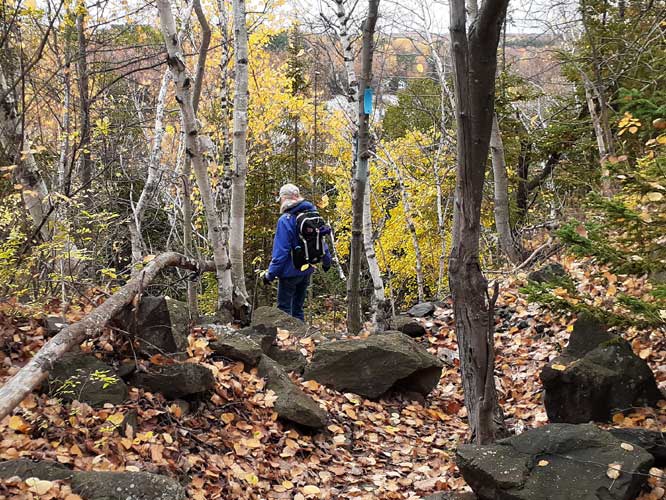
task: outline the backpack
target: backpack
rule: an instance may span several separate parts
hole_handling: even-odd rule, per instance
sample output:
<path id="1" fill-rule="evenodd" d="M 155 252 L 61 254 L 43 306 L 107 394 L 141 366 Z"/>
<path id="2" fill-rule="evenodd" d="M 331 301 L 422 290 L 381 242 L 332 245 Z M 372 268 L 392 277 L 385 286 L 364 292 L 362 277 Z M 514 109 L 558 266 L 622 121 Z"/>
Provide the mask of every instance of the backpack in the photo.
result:
<path id="1" fill-rule="evenodd" d="M 296 229 L 298 241 L 292 251 L 292 257 L 293 263 L 296 269 L 300 269 L 307 264 L 315 264 L 321 261 L 324 254 L 324 236 L 330 233 L 331 229 L 316 210 L 299 212 L 296 218 Z"/>

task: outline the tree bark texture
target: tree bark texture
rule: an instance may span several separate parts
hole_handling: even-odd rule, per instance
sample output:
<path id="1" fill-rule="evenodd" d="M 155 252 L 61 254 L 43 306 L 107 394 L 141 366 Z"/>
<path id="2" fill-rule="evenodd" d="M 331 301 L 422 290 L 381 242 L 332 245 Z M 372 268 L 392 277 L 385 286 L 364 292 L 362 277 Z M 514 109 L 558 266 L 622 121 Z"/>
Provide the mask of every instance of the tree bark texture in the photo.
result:
<path id="1" fill-rule="evenodd" d="M 210 242 L 213 252 L 218 282 L 218 313 L 225 319 L 231 319 L 233 305 L 228 299 L 233 294 L 233 287 L 226 272 L 230 265 L 227 252 L 222 240 L 222 225 L 218 214 L 199 135 L 199 126 L 194 109 L 192 98 L 193 81 L 187 71 L 180 41 L 176 31 L 175 23 L 169 0 L 158 0 L 157 4 L 159 12 L 161 28 L 167 49 L 168 57 L 167 61 L 176 87 L 176 99 L 180 107 L 185 139 L 185 153 L 191 162 L 204 207 Z"/>
<path id="2" fill-rule="evenodd" d="M 491 160 L 493 172 L 494 186 L 494 214 L 500 249 L 513 264 L 521 264 L 524 252 L 521 250 L 519 241 L 515 240 L 510 224 L 509 187 L 504 148 L 500 130 L 496 114 L 493 114 L 491 135 L 490 140 Z"/>
<path id="3" fill-rule="evenodd" d="M 20 115 L 14 93 L 10 88 L 2 66 L 0 66 L 0 93 L 5 96 L 0 105 L 0 145 L 8 160 L 15 165 L 13 172 L 15 181 L 22 186 L 21 192 L 24 205 L 43 241 L 48 241 L 52 238 L 48 219 L 50 211 L 49 191 L 36 162 L 30 143 L 28 135 L 23 126 L 23 121 Z"/>
<path id="4" fill-rule="evenodd" d="M 142 234 L 142 224 L 144 215 L 149 203 L 155 198 L 159 187 L 160 175 L 160 168 L 162 153 L 162 141 L 165 132 L 164 121 L 166 96 L 172 73 L 168 70 L 163 75 L 157 99 L 151 151 L 147 167 L 147 178 L 137 203 L 133 210 L 133 217 L 129 224 L 133 266 L 142 261 L 145 246 Z"/>
<path id="5" fill-rule="evenodd" d="M 78 73 L 79 107 L 79 134 L 78 149 L 80 150 L 79 161 L 79 172 L 81 183 L 84 189 L 89 189 L 92 179 L 92 165 L 90 151 L 90 109 L 89 86 L 89 79 L 87 63 L 87 43 L 85 35 L 85 17 L 87 14 L 84 2 L 80 2 L 77 6 L 76 27 L 77 31 L 78 47 L 77 67 Z"/>
<path id="6" fill-rule="evenodd" d="M 247 307 L 247 292 L 245 283 L 244 264 L 244 238 L 247 170 L 248 169 L 247 156 L 248 96 L 248 36 L 246 20 L 245 0 L 233 0 L 235 71 L 235 82 L 233 116 L 233 142 L 232 151 L 234 166 L 231 194 L 231 207 L 230 236 L 229 243 L 233 280 L 236 291 L 236 298 Z"/>
<path id="7" fill-rule="evenodd" d="M 347 108 L 346 113 L 350 122 L 350 140 L 352 147 L 352 166 L 351 171 L 353 180 L 356 170 L 357 160 L 356 139 L 358 135 L 359 84 L 355 71 L 353 46 L 349 32 L 349 25 L 351 13 L 347 12 L 343 0 L 336 0 L 336 13 L 338 20 L 338 35 L 342 48 L 347 80 Z M 385 308 L 385 297 L 384 284 L 374 248 L 374 239 L 370 209 L 370 191 L 368 186 L 363 197 L 364 206 L 362 227 L 363 237 L 363 245 L 369 271 L 373 285 L 373 299 L 371 304 L 373 321 L 376 330 L 380 331 L 384 329 L 384 324 L 382 312 Z"/>
<path id="8" fill-rule="evenodd" d="M 452 248 L 449 263 L 449 275 L 452 294 L 464 392 L 473 439 L 479 444 L 491 443 L 495 440 L 500 424 L 494 417 L 499 413 L 494 377 L 494 300 L 489 296 L 488 283 L 481 270 L 479 259 L 480 215 L 494 108 L 494 87 L 499 37 L 509 0 L 485 0 L 467 29 L 465 0 L 451 0 L 450 30 L 454 65 L 457 112 L 457 167 Z"/>
<path id="9" fill-rule="evenodd" d="M 105 302 L 88 314 L 80 321 L 65 328 L 50 340 L 32 357 L 28 363 L 0 388 L 0 421 L 6 416 L 34 389 L 43 381 L 55 362 L 64 354 L 75 345 L 82 342 L 85 338 L 95 333 L 105 326 L 108 321 L 124 307 L 132 302 L 136 295 L 149 285 L 161 270 L 167 267 L 177 267 L 199 272 L 213 270 L 215 266 L 211 263 L 200 263 L 177 253 L 170 252 L 159 255 L 148 264 L 145 268 Z"/>
<path id="10" fill-rule="evenodd" d="M 347 320 L 348 331 L 353 335 L 360 332 L 362 324 L 361 313 L 360 290 L 361 258 L 363 251 L 363 242 L 362 231 L 364 196 L 368 174 L 369 142 L 369 120 L 370 116 L 365 114 L 362 100 L 359 98 L 359 132 L 358 163 L 353 182 L 351 241 L 350 258 L 350 270 L 347 288 L 348 315 Z M 361 72 L 359 96 L 364 95 L 365 89 L 371 84 L 372 72 L 372 62 L 374 46 L 374 33 L 378 15 L 379 0 L 369 0 L 369 7 L 367 16 L 363 26 L 363 31 L 361 59 Z"/>
<path id="11" fill-rule="evenodd" d="M 371 193 L 370 182 L 368 181 L 364 195 L 363 222 L 363 244 L 369 271 L 373 284 L 373 298 L 372 303 L 373 315 L 373 322 L 376 331 L 382 331 L 386 329 L 387 325 L 387 318 L 382 313 L 385 309 L 385 304 L 386 300 L 383 280 L 382 278 L 375 251 L 372 224 L 371 199 Z"/>

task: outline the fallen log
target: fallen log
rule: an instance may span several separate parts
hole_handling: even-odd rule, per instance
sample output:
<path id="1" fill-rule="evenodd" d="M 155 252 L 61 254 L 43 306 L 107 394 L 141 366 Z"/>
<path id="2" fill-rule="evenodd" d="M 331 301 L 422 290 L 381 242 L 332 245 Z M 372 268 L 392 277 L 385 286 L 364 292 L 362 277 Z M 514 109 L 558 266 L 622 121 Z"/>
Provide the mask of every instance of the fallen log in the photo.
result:
<path id="1" fill-rule="evenodd" d="M 173 251 L 159 255 L 149 262 L 143 270 L 130 280 L 117 292 L 79 321 L 65 328 L 50 340 L 10 379 L 0 389 L 0 421 L 6 416 L 33 390 L 44 380 L 55 362 L 72 347 L 104 327 L 111 318 L 132 301 L 137 294 L 141 293 L 146 285 L 150 284 L 160 271 L 168 267 L 175 267 L 200 272 L 215 271 L 213 262 L 200 262 Z"/>

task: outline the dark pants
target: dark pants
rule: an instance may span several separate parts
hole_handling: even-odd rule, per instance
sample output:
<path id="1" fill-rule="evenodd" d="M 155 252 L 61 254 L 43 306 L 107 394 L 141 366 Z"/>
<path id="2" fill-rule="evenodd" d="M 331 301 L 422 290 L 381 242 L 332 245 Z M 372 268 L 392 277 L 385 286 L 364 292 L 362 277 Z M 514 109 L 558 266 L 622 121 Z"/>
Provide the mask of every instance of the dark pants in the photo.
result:
<path id="1" fill-rule="evenodd" d="M 304 313 L 303 308 L 310 279 L 309 275 L 286 278 L 279 278 L 278 289 L 278 308 L 283 311 L 304 322 Z"/>

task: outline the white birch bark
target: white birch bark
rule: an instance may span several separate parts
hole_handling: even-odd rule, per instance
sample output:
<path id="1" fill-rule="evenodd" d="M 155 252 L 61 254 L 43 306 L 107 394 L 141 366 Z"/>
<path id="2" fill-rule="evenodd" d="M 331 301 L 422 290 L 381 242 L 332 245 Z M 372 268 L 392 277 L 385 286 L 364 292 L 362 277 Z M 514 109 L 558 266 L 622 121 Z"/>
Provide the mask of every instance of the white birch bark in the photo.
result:
<path id="1" fill-rule="evenodd" d="M 347 12 L 343 0 L 335 0 L 336 8 L 336 15 L 338 19 L 338 35 L 342 48 L 348 88 L 346 114 L 351 124 L 352 160 L 352 177 L 356 174 L 356 138 L 358 134 L 359 85 L 354 66 L 354 59 L 353 46 L 349 31 L 349 27 L 351 12 Z M 377 313 L 384 305 L 385 299 L 384 284 L 375 251 L 371 216 L 370 211 L 370 191 L 369 179 L 364 194 L 363 204 L 364 208 L 362 225 L 363 245 L 369 271 L 373 284 L 373 293 L 372 310 L 373 322 L 376 329 L 382 330 L 384 326 Z"/>
<path id="2" fill-rule="evenodd" d="M 247 293 L 245 283 L 243 251 L 244 245 L 245 212 L 247 165 L 247 134 L 248 112 L 248 38 L 246 22 L 245 0 L 233 0 L 234 40 L 235 62 L 235 86 L 233 116 L 233 154 L 234 168 L 232 180 L 231 201 L 231 226 L 229 243 L 233 280 L 237 294 L 237 299 L 247 303 Z"/>
<path id="3" fill-rule="evenodd" d="M 130 235 L 132 256 L 132 272 L 135 273 L 136 264 L 142 261 L 145 246 L 142 235 L 142 224 L 144 215 L 150 201 L 154 199 L 159 187 L 160 176 L 159 172 L 162 154 L 162 141 L 165 132 L 164 119 L 166 95 L 171 77 L 171 73 L 168 69 L 162 77 L 161 84 L 157 99 L 151 151 L 148 164 L 147 178 L 137 203 L 133 208 L 133 217 L 128 223 Z"/>
<path id="4" fill-rule="evenodd" d="M 363 223 L 363 244 L 369 271 L 373 283 L 372 320 L 376 332 L 386 330 L 388 320 L 383 313 L 386 309 L 386 301 L 384 284 L 378 262 L 375 250 L 372 225 L 371 202 L 371 185 L 369 179 L 364 193 Z"/>
<path id="5" fill-rule="evenodd" d="M 229 264 L 227 253 L 223 245 L 221 236 L 222 226 L 217 211 L 199 135 L 199 127 L 192 102 L 192 79 L 188 73 L 170 5 L 169 0 L 158 0 L 157 5 L 160 18 L 160 25 L 168 52 L 168 62 L 176 88 L 176 98 L 179 103 L 185 135 L 186 149 L 186 155 L 190 158 L 203 203 L 208 227 L 208 234 L 213 251 L 218 283 L 218 312 L 226 319 L 231 319 L 232 304 L 228 302 L 228 297 L 232 297 L 232 284 L 225 278 L 229 275 L 225 272 Z"/>
<path id="6" fill-rule="evenodd" d="M 510 223 L 510 217 L 508 187 L 508 180 L 503 143 L 499 126 L 496 114 L 493 114 L 492 125 L 490 140 L 491 161 L 492 165 L 494 182 L 494 213 L 496 229 L 501 250 L 509 259 L 513 264 L 520 264 L 522 261 L 522 254 L 512 234 Z"/>

